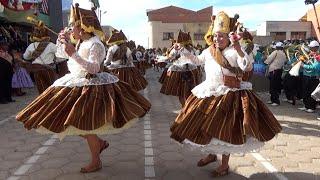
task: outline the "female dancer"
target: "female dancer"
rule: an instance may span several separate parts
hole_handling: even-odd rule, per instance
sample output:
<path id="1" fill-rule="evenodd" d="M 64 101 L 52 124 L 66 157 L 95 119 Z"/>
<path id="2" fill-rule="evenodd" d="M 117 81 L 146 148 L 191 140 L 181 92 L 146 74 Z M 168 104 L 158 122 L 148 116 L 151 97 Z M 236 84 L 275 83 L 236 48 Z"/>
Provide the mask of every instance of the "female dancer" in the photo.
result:
<path id="1" fill-rule="evenodd" d="M 184 105 L 186 100 L 191 93 L 191 89 L 192 89 L 201 82 L 201 71 L 197 67 L 186 55 L 191 54 L 189 55 L 194 55 L 195 51 L 191 44 L 191 38 L 189 33 L 185 33 L 180 30 L 177 41 L 181 47 L 180 49 L 174 48 L 172 49 L 169 55 L 169 59 L 174 62 L 166 66 L 169 66 L 165 77 L 162 76 L 163 83 L 160 92 L 164 94 L 169 95 L 178 96 L 181 104 Z"/>
<path id="2" fill-rule="evenodd" d="M 107 56 L 105 61 L 104 64 L 106 67 L 106 71 L 110 71 L 116 75 L 117 75 L 120 80 L 125 82 L 129 84 L 134 90 L 139 91 L 146 88 L 147 84 L 148 84 L 146 80 L 141 74 L 138 69 L 138 68 L 135 67 L 133 63 L 133 59 L 131 50 L 127 47 L 126 43 L 127 39 L 123 32 L 121 31 L 116 31 L 116 30 L 112 32 L 112 36 L 109 39 L 107 44 L 112 45 L 108 50 Z"/>
<path id="3" fill-rule="evenodd" d="M 30 129 L 37 129 L 38 132 L 58 134 L 61 138 L 67 135 L 79 135 L 87 140 L 91 153 L 91 163 L 80 170 L 83 173 L 93 172 L 101 169 L 102 165 L 100 158 L 100 154 L 109 144 L 98 137 L 97 134 L 107 134 L 118 133 L 134 124 L 138 118 L 144 116 L 151 107 L 150 103 L 127 84 L 121 81 L 115 76 L 105 72 L 100 72 L 100 67 L 105 57 L 105 49 L 103 44 L 97 35 L 103 35 L 98 19 L 94 11 L 82 9 L 76 3 L 76 8 L 72 7 L 70 20 L 73 24 L 73 30 L 72 35 L 78 42 L 76 47 L 69 43 L 67 34 L 61 33 L 59 37 L 59 42 L 62 43 L 58 48 L 64 47 L 66 53 L 69 57 L 68 65 L 70 73 L 55 81 L 53 85 L 46 90 L 16 116 L 17 120 L 24 123 L 25 128 Z"/>
<path id="4" fill-rule="evenodd" d="M 193 62 L 199 64 L 205 64 L 206 80 L 202 83 L 194 88 L 185 105 L 180 113 L 171 127 L 171 137 L 177 141 L 183 143 L 198 147 L 207 152 L 222 154 L 222 163 L 217 169 L 212 172 L 212 176 L 222 176 L 228 174 L 229 165 L 228 165 L 230 153 L 243 153 L 258 149 L 264 145 L 264 142 L 268 141 L 281 131 L 281 126 L 270 111 L 252 90 L 252 84 L 244 79 L 245 74 L 252 69 L 253 58 L 246 53 L 241 47 L 238 41 L 240 37 L 235 34 L 228 36 L 230 29 L 234 29 L 236 21 L 234 18 L 230 18 L 223 12 L 219 12 L 215 19 L 213 27 L 211 26 L 206 37 L 211 46 L 204 50 L 200 56 L 196 56 L 188 55 Z M 206 158 L 202 159 L 198 162 L 198 166 L 203 166 L 208 164 L 217 160 L 216 154 L 209 154 Z"/>

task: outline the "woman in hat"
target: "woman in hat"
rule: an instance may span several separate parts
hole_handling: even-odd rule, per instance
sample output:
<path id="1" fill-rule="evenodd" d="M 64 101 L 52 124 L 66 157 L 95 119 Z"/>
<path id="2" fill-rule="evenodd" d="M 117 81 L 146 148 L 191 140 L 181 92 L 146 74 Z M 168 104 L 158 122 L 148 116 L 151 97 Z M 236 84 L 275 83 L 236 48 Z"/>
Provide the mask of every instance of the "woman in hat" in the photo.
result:
<path id="1" fill-rule="evenodd" d="M 61 138 L 67 135 L 79 135 L 87 140 L 91 153 L 92 162 L 80 170 L 83 173 L 93 172 L 101 169 L 102 165 L 100 158 L 100 153 L 110 145 L 108 143 L 97 136 L 99 134 L 108 134 L 119 133 L 123 130 L 131 127 L 138 119 L 146 114 L 152 105 L 141 95 L 132 89 L 128 84 L 121 81 L 115 76 L 105 72 L 100 72 L 100 68 L 105 56 L 105 49 L 101 39 L 104 35 L 102 31 L 96 15 L 94 11 L 82 9 L 76 4 L 76 8 L 72 8 L 70 21 L 73 25 L 72 35 L 77 42 L 76 48 L 69 41 L 68 35 L 64 33 L 59 34 L 59 44 L 58 48 L 64 48 L 65 52 L 69 57 L 68 66 L 70 73 L 59 79 L 16 116 L 17 120 L 24 123 L 25 128 L 30 129 L 35 129 L 39 132 L 56 134 Z"/>
<path id="2" fill-rule="evenodd" d="M 214 20 L 214 24 L 210 28 L 205 38 L 210 45 L 209 48 L 205 49 L 200 56 L 187 55 L 195 64 L 205 64 L 206 80 L 194 88 L 185 105 L 180 113 L 171 127 L 171 138 L 181 143 L 199 148 L 203 151 L 210 153 L 209 155 L 198 162 L 198 166 L 204 166 L 217 160 L 217 154 L 222 154 L 222 164 L 212 172 L 213 177 L 227 175 L 229 171 L 229 155 L 235 153 L 245 153 L 262 147 L 266 141 L 271 140 L 282 128 L 271 112 L 252 90 L 252 84 L 243 78 L 247 72 L 252 70 L 253 57 L 247 54 L 239 44 L 240 37 L 233 33 L 228 36 L 230 29 L 233 30 L 236 23 L 236 18 L 230 18 L 223 12 L 219 12 Z"/>
<path id="3" fill-rule="evenodd" d="M 31 38 L 30 39 L 32 42 L 27 48 L 23 55 L 23 59 L 30 62 L 24 64 L 29 72 L 33 73 L 35 81 L 39 94 L 45 91 L 49 86 L 53 84 L 58 77 L 56 70 L 55 63 L 55 54 L 57 49 L 55 43 L 50 42 L 49 31 L 42 26 L 34 26 Z"/>
<path id="4" fill-rule="evenodd" d="M 178 36 L 177 43 L 180 43 L 173 46 L 182 46 L 179 48 L 172 48 L 169 54 L 169 60 L 173 62 L 167 65 L 169 69 L 165 72 L 166 74 L 165 78 L 162 78 L 163 82 L 160 92 L 164 94 L 169 95 L 178 96 L 180 102 L 182 106 L 184 105 L 186 100 L 191 93 L 191 89 L 192 89 L 201 82 L 201 71 L 197 67 L 197 65 L 193 63 L 190 59 L 185 56 L 185 54 L 195 55 L 195 49 L 193 48 L 190 34 L 183 32 L 180 29 Z"/>
<path id="5" fill-rule="evenodd" d="M 107 43 L 112 46 L 108 49 L 108 52 L 104 64 L 106 67 L 106 71 L 110 71 L 116 75 L 117 75 L 120 80 L 125 82 L 129 84 L 134 90 L 139 91 L 145 89 L 147 85 L 148 84 L 146 80 L 141 74 L 138 69 L 138 68 L 135 67 L 133 63 L 133 59 L 131 50 L 127 47 L 126 43 L 127 39 L 123 32 L 121 30 L 119 31 L 113 30 L 112 34 Z"/>

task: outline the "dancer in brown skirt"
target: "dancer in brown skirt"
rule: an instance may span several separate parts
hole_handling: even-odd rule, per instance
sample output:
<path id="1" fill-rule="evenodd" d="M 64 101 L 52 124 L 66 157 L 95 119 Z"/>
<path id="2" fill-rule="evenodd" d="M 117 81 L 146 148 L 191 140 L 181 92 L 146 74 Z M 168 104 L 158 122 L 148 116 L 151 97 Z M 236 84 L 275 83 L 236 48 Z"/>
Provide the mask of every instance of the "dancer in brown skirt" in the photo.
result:
<path id="1" fill-rule="evenodd" d="M 160 91 L 162 93 L 168 95 L 178 96 L 181 104 L 184 105 L 186 100 L 191 93 L 191 89 L 192 89 L 201 82 L 201 73 L 195 64 L 184 55 L 189 54 L 194 55 L 194 50 L 191 44 L 191 37 L 189 33 L 185 33 L 180 30 L 178 37 L 177 42 L 181 48 L 177 49 L 178 47 L 171 50 L 169 57 L 173 63 L 168 65 L 169 66 Z"/>
<path id="2" fill-rule="evenodd" d="M 104 35 L 94 10 L 86 10 L 79 8 L 77 3 L 75 8 L 72 8 L 70 20 L 73 25 L 72 35 L 78 41 L 77 48 L 69 43 L 69 35 L 65 33 L 59 34 L 59 41 L 62 42 L 62 47 L 57 48 L 64 48 L 66 53 L 69 57 L 68 66 L 70 73 L 55 81 L 52 85 L 16 116 L 17 120 L 24 123 L 25 128 L 30 129 L 35 129 L 39 132 L 44 133 L 52 133 L 56 134 L 62 138 L 67 135 L 79 135 L 87 140 L 91 153 L 92 162 L 80 170 L 83 173 L 93 172 L 102 168 L 102 163 L 100 159 L 100 153 L 109 146 L 108 142 L 103 140 L 96 135 L 101 134 L 109 134 L 118 133 L 132 126 L 139 118 L 144 116 L 152 105 L 142 96 L 134 90 L 126 83 L 119 81 L 118 77 L 105 72 L 99 72 L 106 53 L 104 46 L 99 37 Z"/>
<path id="3" fill-rule="evenodd" d="M 216 17 L 213 24 L 209 29 L 206 39 L 210 46 L 202 52 L 200 56 L 187 55 L 195 64 L 205 64 L 206 80 L 194 88 L 185 105 L 180 113 L 171 127 L 171 137 L 177 141 L 193 147 L 197 147 L 206 152 L 216 154 L 210 154 L 198 162 L 198 166 L 204 166 L 217 160 L 217 154 L 222 154 L 222 164 L 212 172 L 212 176 L 223 176 L 229 173 L 229 155 L 235 153 L 244 153 L 261 148 L 265 142 L 271 140 L 275 135 L 281 131 L 281 127 L 279 123 L 272 113 L 253 91 L 251 83 L 246 81 L 242 78 L 248 72 L 252 69 L 253 58 L 246 53 L 240 45 L 238 41 L 240 37 L 236 34 L 229 34 L 230 30 L 233 30 L 238 18 L 230 18 L 224 12 L 220 12 Z"/>
<path id="4" fill-rule="evenodd" d="M 147 84 L 148 84 L 146 80 L 141 74 L 138 69 L 134 66 L 132 54 L 130 50 L 127 46 L 126 43 L 127 39 L 123 32 L 121 30 L 119 31 L 114 30 L 111 37 L 109 38 L 108 43 L 108 44 L 112 45 L 108 50 L 107 56 L 105 61 L 104 64 L 106 67 L 106 71 L 110 71 L 117 76 L 120 80 L 125 82 L 129 84 L 134 90 L 139 91 L 146 88 Z"/>
<path id="5" fill-rule="evenodd" d="M 53 84 L 58 77 L 56 70 L 55 59 L 55 54 L 57 49 L 55 44 L 50 41 L 49 33 L 48 30 L 41 26 L 34 26 L 31 38 L 30 39 L 34 42 L 30 44 L 23 55 L 23 58 L 28 61 L 31 61 L 31 63 L 25 63 L 23 64 L 29 72 L 33 73 L 35 81 L 39 94 L 46 90 L 49 86 Z"/>

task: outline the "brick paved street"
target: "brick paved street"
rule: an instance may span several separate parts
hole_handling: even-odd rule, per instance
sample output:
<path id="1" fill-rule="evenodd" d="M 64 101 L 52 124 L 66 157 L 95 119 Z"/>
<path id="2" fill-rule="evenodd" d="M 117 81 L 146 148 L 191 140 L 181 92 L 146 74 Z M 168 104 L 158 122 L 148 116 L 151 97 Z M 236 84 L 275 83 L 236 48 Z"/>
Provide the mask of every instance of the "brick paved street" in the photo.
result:
<path id="1" fill-rule="evenodd" d="M 219 163 L 214 163 L 202 168 L 196 166 L 197 161 L 205 155 L 198 151 L 185 148 L 170 140 L 169 126 L 174 120 L 180 107 L 177 97 L 163 95 L 159 93 L 160 85 L 157 80 L 161 73 L 149 70 L 147 74 L 148 88 L 142 93 L 152 102 L 152 109 L 138 124 L 121 134 L 111 135 L 102 137 L 110 142 L 110 147 L 102 153 L 103 169 L 96 173 L 84 174 L 79 173 L 80 168 L 88 162 L 90 157 L 88 148 L 85 141 L 79 137 L 68 137 L 61 141 L 54 136 L 48 135 L 41 135 L 33 131 L 28 131 L 23 128 L 22 124 L 15 121 L 14 115 L 37 95 L 34 89 L 27 91 L 27 96 L 15 98 L 18 102 L 0 106 L 0 179 L 42 180 L 46 179 L 71 180 L 93 179 L 130 180 L 154 179 L 159 180 L 199 180 L 212 179 L 209 174 Z M 316 114 L 310 114 L 297 110 L 301 103 L 295 106 L 283 102 L 280 106 L 270 108 L 282 125 L 283 131 L 274 139 L 267 143 L 259 153 L 231 156 L 230 163 L 231 174 L 220 179 L 232 179 L 239 180 L 243 179 L 262 180 L 284 179 L 295 180 L 320 180 L 320 121 L 316 120 Z M 265 102 L 268 97 L 266 93 L 258 93 Z"/>

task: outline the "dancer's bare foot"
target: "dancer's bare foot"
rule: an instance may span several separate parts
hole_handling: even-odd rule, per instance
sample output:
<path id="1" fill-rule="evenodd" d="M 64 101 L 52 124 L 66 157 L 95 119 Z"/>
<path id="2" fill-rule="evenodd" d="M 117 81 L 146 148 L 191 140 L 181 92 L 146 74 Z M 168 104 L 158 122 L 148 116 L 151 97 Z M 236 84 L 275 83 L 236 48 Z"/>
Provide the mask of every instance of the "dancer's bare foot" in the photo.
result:
<path id="1" fill-rule="evenodd" d="M 102 163 L 100 159 L 98 162 L 92 162 L 88 165 L 85 167 L 81 168 L 80 172 L 83 173 L 88 173 L 95 172 L 101 169 L 102 167 Z"/>
<path id="2" fill-rule="evenodd" d="M 214 154 L 209 154 L 208 156 L 198 161 L 197 165 L 198 167 L 202 167 L 207 165 L 213 162 L 217 161 L 217 156 Z"/>
<path id="3" fill-rule="evenodd" d="M 213 170 L 214 171 L 210 174 L 214 177 L 218 177 L 228 175 L 229 171 L 229 166 L 227 165 L 220 165 L 217 169 Z"/>

